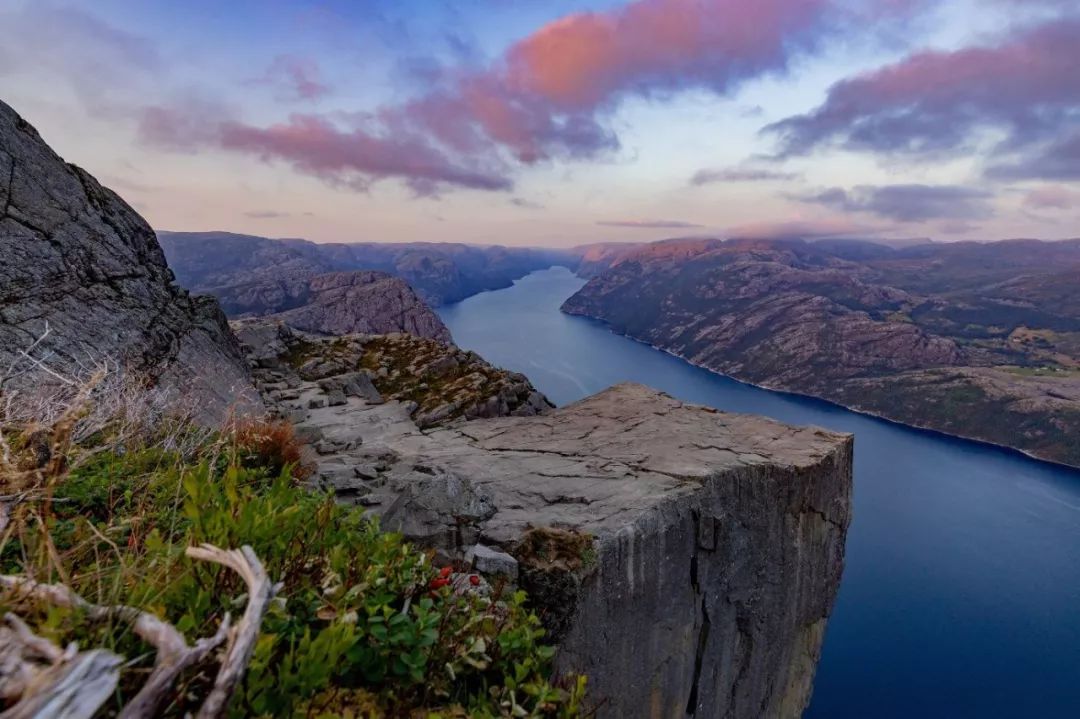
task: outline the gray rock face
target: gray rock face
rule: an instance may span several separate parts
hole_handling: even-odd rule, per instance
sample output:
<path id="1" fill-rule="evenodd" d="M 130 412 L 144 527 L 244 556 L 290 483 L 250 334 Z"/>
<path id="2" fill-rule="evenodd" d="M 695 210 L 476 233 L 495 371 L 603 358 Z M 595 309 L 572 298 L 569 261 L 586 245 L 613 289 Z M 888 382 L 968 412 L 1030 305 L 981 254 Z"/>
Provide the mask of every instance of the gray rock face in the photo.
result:
<path id="1" fill-rule="evenodd" d="M 415 293 L 405 281 L 381 272 L 362 271 L 358 272 L 338 272 L 316 276 L 307 281 L 305 289 L 299 300 L 303 305 L 270 316 L 303 331 L 332 335 L 357 333 L 376 334 L 402 332 L 447 343 L 452 342 L 451 334 L 438 316 Z"/>
<path id="2" fill-rule="evenodd" d="M 536 416 L 459 420 L 425 431 L 416 426 L 409 404 L 393 400 L 374 405 L 355 395 L 339 407 L 310 406 L 307 399 L 321 390 L 315 383 L 301 385 L 298 398 L 279 404 L 281 413 L 297 412 L 298 431 L 319 444 L 314 483 L 337 492 L 341 501 L 360 504 L 408 537 L 495 578 L 515 573 L 559 646 L 558 669 L 589 674 L 589 700 L 600 703 L 599 717 L 798 717 L 808 701 L 826 624 L 839 584 L 851 507 L 852 438 L 812 428 L 795 428 L 753 416 L 733 415 L 685 404 L 641 385 L 620 385 L 575 404 Z M 538 549 L 537 532 L 548 538 Z"/>
<path id="3" fill-rule="evenodd" d="M 171 283 L 173 278 L 152 230 L 134 210 L 80 168 L 66 164 L 14 110 L 0 101 L 0 364 L 6 366 L 49 326 L 50 334 L 38 350 L 50 354 L 52 364 L 64 367 L 110 359 L 193 400 L 206 420 L 220 419 L 228 406 L 247 393 L 248 401 L 257 401 L 237 343 L 215 301 L 192 297 Z"/>

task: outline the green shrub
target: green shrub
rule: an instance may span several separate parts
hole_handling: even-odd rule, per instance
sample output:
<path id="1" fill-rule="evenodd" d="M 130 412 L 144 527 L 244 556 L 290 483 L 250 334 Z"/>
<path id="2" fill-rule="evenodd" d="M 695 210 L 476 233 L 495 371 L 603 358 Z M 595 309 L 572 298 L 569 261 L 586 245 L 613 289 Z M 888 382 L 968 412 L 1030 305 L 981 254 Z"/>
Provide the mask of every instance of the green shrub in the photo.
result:
<path id="1" fill-rule="evenodd" d="M 229 457 L 228 442 L 218 442 L 194 460 L 152 449 L 98 455 L 56 484 L 49 499 L 20 506 L 14 533 L 0 551 L 4 573 L 27 573 L 42 581 L 64 580 L 90 602 L 139 606 L 171 621 L 190 640 L 215 633 L 226 612 L 243 612 L 245 586 L 236 574 L 217 565 L 193 561 L 184 556 L 184 548 L 206 542 L 221 547 L 252 546 L 271 578 L 283 582 L 278 598 L 265 618 L 247 674 L 229 709 L 234 716 L 296 717 L 429 717 L 578 716 L 584 689 L 584 679 L 573 678 L 558 686 L 550 680 L 553 649 L 545 644 L 538 618 L 526 609 L 524 593 L 503 596 L 455 595 L 449 586 L 430 589 L 437 574 L 427 555 L 365 518 L 359 508 L 348 508 L 297 486 L 288 466 L 278 473 L 251 463 L 251 455 Z M 92 625 L 76 611 L 7 605 L 0 594 L 0 611 L 18 610 L 38 632 L 58 642 L 107 647 L 132 660 L 124 671 L 114 710 L 137 691 L 153 662 L 154 653 L 123 625 Z M 177 717 L 196 708 L 218 669 L 214 656 L 184 674 L 164 715 Z"/>

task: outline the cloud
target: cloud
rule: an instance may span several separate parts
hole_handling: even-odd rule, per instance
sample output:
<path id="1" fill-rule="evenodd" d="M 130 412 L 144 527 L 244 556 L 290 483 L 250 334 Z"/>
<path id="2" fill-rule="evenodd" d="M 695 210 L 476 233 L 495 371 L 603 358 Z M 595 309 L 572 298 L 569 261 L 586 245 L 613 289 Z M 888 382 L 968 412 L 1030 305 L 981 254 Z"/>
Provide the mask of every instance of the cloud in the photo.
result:
<path id="1" fill-rule="evenodd" d="M 361 128 L 343 131 L 318 116 L 293 115 L 288 122 L 264 128 L 230 122 L 221 128 L 220 143 L 223 148 L 251 153 L 267 160 L 282 160 L 290 163 L 300 171 L 336 184 L 366 189 L 372 179 L 395 177 L 403 179 L 417 194 L 430 195 L 443 183 L 483 190 L 509 190 L 513 183 L 497 174 L 455 163 L 420 138 L 407 136 L 375 136 Z"/>
<path id="2" fill-rule="evenodd" d="M 969 148 L 982 129 L 992 129 L 1005 134 L 997 152 L 1010 152 L 1058 137 L 1067 128 L 1075 125 L 1080 108 L 1080 18 L 1061 18 L 1024 31 L 998 44 L 948 52 L 924 51 L 875 71 L 838 82 L 830 88 L 825 103 L 808 114 L 791 117 L 763 128 L 779 138 L 779 156 L 802 155 L 822 146 L 837 145 L 852 150 L 885 153 L 936 153 Z M 1041 172 L 1046 163 L 1036 161 L 1030 165 L 1018 165 L 1013 171 L 1018 174 Z M 1064 174 L 1068 168 L 1051 166 L 1049 170 Z"/>
<path id="3" fill-rule="evenodd" d="M 671 220 L 605 220 L 595 222 L 600 226 L 629 228 L 646 229 L 662 229 L 695 228 L 702 227 L 702 225 L 683 221 Z"/>
<path id="4" fill-rule="evenodd" d="M 379 135 L 360 127 L 343 128 L 320 115 L 294 114 L 287 121 L 266 127 L 260 127 L 229 119 L 215 119 L 214 111 L 192 112 L 193 103 L 179 107 L 155 106 L 144 109 L 139 124 L 139 136 L 146 142 L 177 151 L 195 152 L 204 147 L 219 148 L 253 155 L 267 162 L 281 161 L 290 164 L 298 171 L 337 186 L 367 191 L 373 182 L 394 178 L 402 180 L 419 196 L 436 195 L 444 184 L 483 190 L 510 190 L 514 184 L 495 165 L 485 168 L 469 158 L 458 159 L 444 153 L 425 139 L 414 134 Z"/>
<path id="5" fill-rule="evenodd" d="M 621 100 L 630 96 L 654 98 L 689 89 L 705 89 L 725 95 L 746 80 L 785 69 L 791 56 L 815 42 L 831 6 L 830 0 L 637 0 L 609 11 L 573 13 L 545 25 L 508 48 L 502 55 L 481 69 L 469 64 L 436 72 L 441 81 L 428 91 L 408 101 L 380 108 L 343 128 L 338 117 L 305 115 L 268 127 L 223 121 L 206 136 L 206 120 L 184 121 L 168 115 L 148 116 L 145 138 L 164 138 L 174 148 L 186 133 L 194 145 L 212 144 L 271 160 L 282 160 L 325 181 L 362 188 L 383 178 L 402 178 L 420 194 L 433 194 L 448 186 L 493 190 L 511 190 L 510 174 L 516 166 L 550 160 L 592 158 L 618 149 L 620 140 L 605 122 Z M 184 112 L 177 106 L 170 115 Z"/>
<path id="6" fill-rule="evenodd" d="M 779 239 L 790 238 L 819 239 L 873 235 L 881 231 L 880 227 L 856 222 L 848 218 L 825 218 L 819 219 L 756 222 L 731 227 L 726 230 L 726 235 L 733 238 L 746 239 Z"/>
<path id="7" fill-rule="evenodd" d="M 529 209 L 543 209 L 545 205 L 520 197 L 513 197 L 508 201 L 513 205 L 520 208 Z"/>
<path id="8" fill-rule="evenodd" d="M 987 176 L 994 179 L 1015 180 L 1041 179 L 1048 180 L 1063 180 L 1067 181 L 1080 180 L 1080 130 L 1059 139 L 1046 143 L 1032 151 L 1023 153 L 1019 159 L 998 163 L 987 169 Z M 1078 113 L 1080 113 L 1080 104 L 1078 104 Z"/>
<path id="9" fill-rule="evenodd" d="M 710 169 L 706 168 L 698 171 L 690 178 L 690 184 L 697 186 L 714 183 L 752 182 L 769 181 L 786 181 L 798 179 L 802 176 L 797 173 L 792 173 L 763 169 L 741 168 L 728 168 Z"/>
<path id="10" fill-rule="evenodd" d="M 1039 209 L 1069 209 L 1075 207 L 1080 207 L 1080 192 L 1070 190 L 1060 186 L 1046 186 L 1032 190 L 1025 195 L 1024 206 Z"/>
<path id="11" fill-rule="evenodd" d="M 248 84 L 264 85 L 271 86 L 277 90 L 279 98 L 287 101 L 316 100 L 328 95 L 331 89 L 321 78 L 320 68 L 313 59 L 284 54 L 276 56 L 266 71 L 261 77 L 251 80 Z"/>
<path id="12" fill-rule="evenodd" d="M 545 26 L 511 48 L 506 57 L 506 84 L 568 111 L 591 110 L 623 94 L 646 95 L 700 86 L 725 94 L 737 81 L 783 67 L 800 34 L 811 28 L 827 5 L 822 0 L 653 0 L 640 0 L 606 13 L 585 12 L 567 16 Z"/>
<path id="13" fill-rule="evenodd" d="M 992 195 L 985 191 L 960 186 L 938 185 L 903 184 L 880 186 L 859 186 L 850 191 L 835 187 L 813 194 L 796 197 L 803 202 L 818 204 L 840 211 L 868 213 L 899 222 L 919 222 L 936 219 L 968 220 L 988 218 L 994 213 L 989 201 Z"/>
<path id="14" fill-rule="evenodd" d="M 25 71 L 34 71 L 40 82 L 52 81 L 40 73 L 47 73 L 68 84 L 81 104 L 89 113 L 100 116 L 117 116 L 127 104 L 125 94 L 137 94 L 140 88 L 149 89 L 155 76 L 161 69 L 161 58 L 154 44 L 147 39 L 119 29 L 78 8 L 58 5 L 44 0 L 36 0 L 12 9 L 0 10 L 0 76 Z"/>
<path id="15" fill-rule="evenodd" d="M 244 216 L 253 219 L 277 219 L 290 217 L 290 213 L 271 210 L 256 210 L 252 211 L 244 212 Z"/>

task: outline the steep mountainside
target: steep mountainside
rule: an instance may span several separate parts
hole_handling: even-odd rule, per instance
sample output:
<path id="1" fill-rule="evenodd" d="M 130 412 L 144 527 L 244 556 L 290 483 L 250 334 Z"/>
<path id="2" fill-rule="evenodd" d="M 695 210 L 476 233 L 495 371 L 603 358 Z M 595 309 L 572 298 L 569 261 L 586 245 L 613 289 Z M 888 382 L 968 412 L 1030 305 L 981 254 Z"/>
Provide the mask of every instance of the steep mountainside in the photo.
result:
<path id="1" fill-rule="evenodd" d="M 220 232 L 190 233 L 160 232 L 159 237 L 170 263 L 181 283 L 190 290 L 217 295 L 228 313 L 275 311 L 272 306 L 261 309 L 235 301 L 252 284 L 278 284 L 287 289 L 317 274 L 334 271 L 375 270 L 389 273 L 407 281 L 425 301 L 436 306 L 457 301 L 482 291 L 507 287 L 515 280 L 531 272 L 560 262 L 573 263 L 576 257 L 567 251 L 442 243 L 345 243 L 318 244 L 298 239 L 279 240 Z"/>
<path id="2" fill-rule="evenodd" d="M 663 242 L 624 252 L 564 305 L 563 311 L 602 319 L 616 330 L 679 354 L 696 363 L 756 384 L 814 395 L 910 424 L 1016 447 L 1047 459 L 1080 465 L 1080 334 L 1080 241 L 933 244 L 896 249 L 868 243 L 807 243 L 799 241 L 734 241 L 697 240 Z"/>
<path id="3" fill-rule="evenodd" d="M 408 332 L 416 336 L 451 342 L 451 334 L 436 313 L 418 297 L 409 285 L 399 278 L 381 272 L 357 271 L 320 274 L 303 279 L 255 282 L 246 286 L 230 299 L 233 316 L 267 316 L 283 321 L 303 331 L 328 334 Z M 242 313 L 235 310 L 246 308 Z"/>
<path id="4" fill-rule="evenodd" d="M 65 163 L 15 111 L 0 101 L 0 368 L 27 363 L 19 355 L 49 328 L 49 334 L 35 350 L 35 358 L 49 357 L 49 363 L 64 371 L 110 359 L 141 375 L 197 399 L 207 417 L 219 416 L 242 392 L 252 391 L 247 369 L 220 309 L 211 298 L 193 298 L 173 284 L 173 278 L 152 230 L 131 207 L 81 169 Z"/>

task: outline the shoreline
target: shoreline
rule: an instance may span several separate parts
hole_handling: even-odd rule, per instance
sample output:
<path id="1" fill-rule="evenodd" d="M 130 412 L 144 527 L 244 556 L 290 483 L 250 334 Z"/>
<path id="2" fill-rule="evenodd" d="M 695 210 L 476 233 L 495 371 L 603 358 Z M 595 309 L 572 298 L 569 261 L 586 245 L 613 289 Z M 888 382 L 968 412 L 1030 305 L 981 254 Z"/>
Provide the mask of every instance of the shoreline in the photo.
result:
<path id="1" fill-rule="evenodd" d="M 747 381 L 714 369 L 694 361 L 676 352 L 622 332 L 618 331 L 605 321 L 596 317 L 564 311 L 560 307 L 559 311 L 569 316 L 578 317 L 600 324 L 611 333 L 631 340 L 673 357 L 694 367 L 743 385 L 804 400 L 810 400 L 904 428 L 937 436 L 976 444 L 1023 457 L 1030 460 L 1075 472 L 1080 476 L 1080 465 L 1075 465 L 1040 456 L 1021 448 L 971 436 L 947 432 L 939 429 L 899 420 L 871 411 L 850 406 L 813 394 Z"/>

